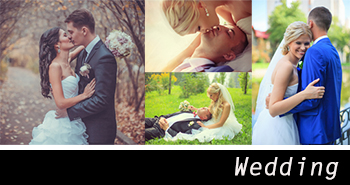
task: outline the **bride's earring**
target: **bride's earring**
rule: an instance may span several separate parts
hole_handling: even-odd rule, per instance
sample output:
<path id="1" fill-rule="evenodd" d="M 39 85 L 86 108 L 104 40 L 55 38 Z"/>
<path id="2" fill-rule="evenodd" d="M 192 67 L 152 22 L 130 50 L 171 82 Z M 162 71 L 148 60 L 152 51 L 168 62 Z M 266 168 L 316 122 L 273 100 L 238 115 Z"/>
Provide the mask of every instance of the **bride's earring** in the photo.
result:
<path id="1" fill-rule="evenodd" d="M 207 9 L 205 7 L 206 16 L 209 17 L 209 13 Z"/>
<path id="2" fill-rule="evenodd" d="M 60 53 L 60 46 L 58 46 L 58 53 Z"/>

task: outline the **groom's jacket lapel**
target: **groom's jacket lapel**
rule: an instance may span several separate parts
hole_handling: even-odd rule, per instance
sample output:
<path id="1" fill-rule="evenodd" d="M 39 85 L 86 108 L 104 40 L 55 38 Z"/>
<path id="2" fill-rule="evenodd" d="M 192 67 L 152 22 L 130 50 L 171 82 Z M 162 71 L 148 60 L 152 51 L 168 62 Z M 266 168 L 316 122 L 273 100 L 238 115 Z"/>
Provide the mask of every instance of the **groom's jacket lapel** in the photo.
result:
<path id="1" fill-rule="evenodd" d="M 92 58 L 103 43 L 101 40 L 98 42 L 97 43 L 91 51 L 87 59 L 86 58 L 86 63 L 89 63 Z"/>
<path id="2" fill-rule="evenodd" d="M 200 119 L 196 118 L 190 118 L 181 121 L 175 122 L 167 131 L 170 135 L 174 137 L 175 136 L 179 133 L 182 133 L 191 134 L 192 129 L 198 129 L 202 127 L 198 125 L 197 121 L 201 121 Z M 192 122 L 193 120 L 193 124 L 189 124 Z"/>
<path id="3" fill-rule="evenodd" d="M 198 121 L 202 121 L 198 118 L 194 118 L 196 117 L 192 118 L 188 118 L 180 121 L 176 121 L 171 127 L 171 129 L 175 131 L 177 133 L 181 132 L 183 133 L 187 133 L 187 131 L 194 129 L 199 129 L 200 127 L 197 122 Z M 189 123 L 192 122 L 193 120 L 193 124 L 190 125 Z"/>

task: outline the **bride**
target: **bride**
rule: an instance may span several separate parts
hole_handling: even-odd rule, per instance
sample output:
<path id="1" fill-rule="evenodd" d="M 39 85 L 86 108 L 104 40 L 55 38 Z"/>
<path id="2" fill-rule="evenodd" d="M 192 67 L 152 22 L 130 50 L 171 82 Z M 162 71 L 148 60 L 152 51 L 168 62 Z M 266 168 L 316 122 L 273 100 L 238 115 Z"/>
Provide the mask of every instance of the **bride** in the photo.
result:
<path id="1" fill-rule="evenodd" d="M 307 99 L 315 99 L 322 98 L 325 92 L 324 87 L 317 87 L 313 86 L 320 80 L 317 79 L 308 85 L 308 87 L 303 91 L 297 93 L 299 80 L 297 68 L 297 65 L 299 61 L 305 54 L 310 45 L 312 38 L 312 34 L 307 24 L 298 21 L 293 23 L 288 26 L 284 35 L 284 38 L 275 54 L 274 54 L 267 71 L 260 85 L 256 110 L 258 117 L 257 121 L 253 128 L 252 145 L 259 145 L 265 144 L 270 145 L 300 145 L 298 129 L 292 114 L 281 117 L 278 116 L 286 113 L 303 101 Z M 271 93 L 269 107 L 269 109 L 266 109 L 265 100 L 269 93 Z"/>
<path id="2" fill-rule="evenodd" d="M 179 133 L 174 137 L 167 133 L 164 139 L 173 141 L 178 140 L 193 140 L 197 139 L 201 142 L 208 142 L 214 139 L 219 140 L 225 139 L 232 140 L 241 130 L 243 125 L 239 124 L 234 114 L 234 105 L 231 96 L 226 88 L 222 85 L 218 83 L 213 83 L 207 90 L 208 97 L 212 100 L 210 105 L 209 110 L 212 115 L 212 119 L 208 121 L 203 124 L 202 122 L 196 122 L 202 127 L 198 130 L 193 129 L 191 135 L 187 134 Z M 192 106 L 190 110 L 199 110 Z"/>
<path id="3" fill-rule="evenodd" d="M 195 38 L 189 46 L 169 62 L 169 64 L 161 71 L 172 71 L 187 58 L 192 55 L 201 42 L 201 34 L 208 33 L 216 29 L 220 30 L 220 21 L 218 15 L 219 15 L 224 19 L 227 24 L 233 27 L 233 31 L 238 35 L 245 34 L 243 30 L 250 32 L 251 26 L 251 16 L 252 12 L 250 0 L 221 1 L 215 0 L 208 1 L 206 0 L 162 0 L 161 6 L 165 16 L 169 24 L 176 33 L 182 36 L 199 32 L 201 33 Z"/>
<path id="4" fill-rule="evenodd" d="M 70 53 L 69 50 L 74 47 L 73 43 L 69 40 L 66 32 L 58 27 L 54 27 L 43 34 L 40 40 L 40 50 L 39 52 L 40 64 L 41 89 L 43 97 L 51 99 L 50 91 L 54 97 L 55 102 L 58 109 L 65 109 L 71 107 L 79 102 L 92 96 L 94 92 L 95 80 L 92 80 L 90 84 L 85 88 L 84 93 L 78 95 L 78 88 L 79 76 L 74 73 L 69 64 L 72 60 L 76 58 L 80 51 L 84 49 L 82 45 Z M 29 144 L 32 145 L 59 145 L 88 144 L 85 124 L 80 119 L 78 120 L 70 121 L 68 117 L 56 119 L 55 112 L 53 109 L 47 113 L 42 124 L 34 128 L 32 134 L 33 138 Z"/>

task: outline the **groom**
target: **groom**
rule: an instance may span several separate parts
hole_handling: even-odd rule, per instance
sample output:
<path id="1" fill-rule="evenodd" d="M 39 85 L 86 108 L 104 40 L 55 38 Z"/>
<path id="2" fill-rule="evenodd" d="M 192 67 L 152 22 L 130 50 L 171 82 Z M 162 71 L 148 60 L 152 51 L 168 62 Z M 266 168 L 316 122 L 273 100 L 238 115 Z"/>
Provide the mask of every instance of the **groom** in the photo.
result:
<path id="1" fill-rule="evenodd" d="M 297 113 L 297 120 L 301 144 L 333 144 L 335 140 L 341 136 L 340 113 L 340 101 L 342 81 L 342 69 L 340 59 L 337 51 L 332 44 L 327 35 L 329 29 L 332 21 L 332 15 L 328 9 L 324 7 L 316 7 L 309 13 L 308 20 L 308 24 L 313 34 L 314 43 L 312 47 L 310 47 L 306 53 L 300 79 L 301 84 L 300 90 L 304 90 L 313 80 L 320 78 L 320 82 L 316 85 L 325 87 L 325 93 L 322 99 L 316 99 L 306 100 L 291 110 L 289 113 Z"/>
<path id="2" fill-rule="evenodd" d="M 80 79 L 79 84 L 79 94 L 83 93 L 85 87 L 92 79 L 96 79 L 95 93 L 92 97 L 81 102 L 72 107 L 67 109 L 68 116 L 71 121 L 81 118 L 86 126 L 86 132 L 89 136 L 88 140 L 89 144 L 113 144 L 116 136 L 116 126 L 114 98 L 116 86 L 116 73 L 117 67 L 115 58 L 112 53 L 108 50 L 99 37 L 95 32 L 95 23 L 93 15 L 87 9 L 79 9 L 76 10 L 66 18 L 65 23 L 67 23 L 67 30 L 69 33 L 69 38 L 73 43 L 75 45 L 82 45 L 86 48 L 78 55 L 75 73 L 79 75 Z M 80 73 L 80 68 L 85 65 L 89 65 L 92 68 L 87 72 L 90 74 L 82 76 Z"/>
<path id="3" fill-rule="evenodd" d="M 212 116 L 207 107 L 203 107 L 198 109 L 197 114 L 193 113 L 189 111 L 183 112 L 177 112 L 175 113 L 152 118 L 145 118 L 145 140 L 147 141 L 156 138 L 164 137 L 166 132 L 172 136 L 176 136 L 179 132 L 190 134 L 192 129 L 198 129 L 202 127 L 198 125 L 197 121 L 206 121 L 210 120 Z"/>

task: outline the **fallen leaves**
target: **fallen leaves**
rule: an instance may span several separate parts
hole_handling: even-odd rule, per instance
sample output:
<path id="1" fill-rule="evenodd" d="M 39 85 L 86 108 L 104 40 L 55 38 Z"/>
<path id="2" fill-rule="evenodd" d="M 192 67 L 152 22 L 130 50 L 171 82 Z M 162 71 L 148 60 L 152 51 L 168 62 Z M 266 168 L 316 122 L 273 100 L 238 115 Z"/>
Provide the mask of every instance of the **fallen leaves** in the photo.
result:
<path id="1" fill-rule="evenodd" d="M 55 104 L 53 100 L 46 99 L 41 96 L 40 89 L 40 81 L 39 77 L 28 70 L 23 68 L 16 68 L 10 67 L 8 71 L 8 79 L 2 86 L 0 90 L 0 140 L 0 144 L 10 144 L 14 145 L 19 144 L 28 144 L 32 138 L 31 134 L 33 127 L 38 126 L 42 121 L 47 111 L 55 109 Z"/>
<path id="2" fill-rule="evenodd" d="M 45 115 L 49 110 L 53 110 L 57 109 L 53 100 L 42 98 L 40 91 L 40 78 L 27 69 L 10 67 L 8 73 L 8 79 L 2 86 L 0 90 L 0 144 L 27 144 L 31 141 L 32 137 L 31 135 L 33 127 L 35 127 L 42 123 Z M 117 124 L 117 128 L 136 143 L 143 145 L 145 142 L 144 132 L 145 128 L 144 121 L 144 110 L 145 106 L 144 98 L 138 112 L 134 110 L 135 105 L 129 105 L 127 97 L 131 95 L 129 94 L 125 87 L 124 91 L 120 91 L 122 94 L 120 99 L 120 103 L 115 102 Z M 126 144 L 116 137 L 115 144 Z"/>
<path id="3" fill-rule="evenodd" d="M 134 107 L 132 104 L 130 107 L 126 101 L 120 103 L 116 103 L 117 126 L 118 130 L 119 130 L 138 144 L 144 144 L 145 142 L 144 132 L 145 128 L 144 121 L 144 105 L 142 109 L 142 105 L 138 112 L 135 112 Z"/>

